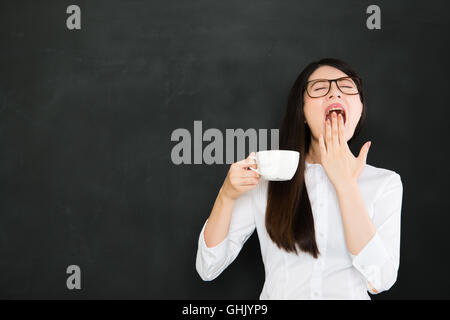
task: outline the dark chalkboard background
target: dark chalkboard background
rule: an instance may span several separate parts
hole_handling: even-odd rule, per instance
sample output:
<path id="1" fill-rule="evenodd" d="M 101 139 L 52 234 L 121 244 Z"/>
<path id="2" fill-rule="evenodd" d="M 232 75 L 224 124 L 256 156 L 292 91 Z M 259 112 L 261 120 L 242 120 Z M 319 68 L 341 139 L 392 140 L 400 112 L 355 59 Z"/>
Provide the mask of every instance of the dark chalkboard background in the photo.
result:
<path id="1" fill-rule="evenodd" d="M 450 298 L 448 185 L 449 169 L 447 157 L 449 117 L 449 7 L 446 1 L 256 1 L 137 1 L 19 1 L 7 0 L 0 3 L 0 298 L 167 298 L 258 299 L 264 280 L 264 271 L 256 231 L 247 242 L 236 260 L 214 282 L 203 282 L 194 268 L 199 233 L 229 168 L 228 164 L 174 165 L 170 156 L 173 145 L 170 136 L 176 128 L 186 128 L 193 134 L 194 120 L 202 121 L 203 129 L 218 128 L 224 133 L 226 128 L 279 128 L 291 85 L 306 63 L 324 57 L 336 57 L 348 62 L 362 75 L 367 91 L 367 124 L 352 149 L 355 154 L 366 140 L 373 140 L 367 163 L 399 172 L 404 185 L 401 258 L 398 280 L 391 290 L 371 297 L 375 299 L 424 298 Z M 66 289 L 66 267 L 73 264 L 80 265 L 82 272 L 82 290 Z M 71 31 L 66 28 L 66 9 L 71 3 L 81 6 L 81 30 Z M 373 3 L 381 7 L 381 30 L 368 30 L 366 8 Z"/>

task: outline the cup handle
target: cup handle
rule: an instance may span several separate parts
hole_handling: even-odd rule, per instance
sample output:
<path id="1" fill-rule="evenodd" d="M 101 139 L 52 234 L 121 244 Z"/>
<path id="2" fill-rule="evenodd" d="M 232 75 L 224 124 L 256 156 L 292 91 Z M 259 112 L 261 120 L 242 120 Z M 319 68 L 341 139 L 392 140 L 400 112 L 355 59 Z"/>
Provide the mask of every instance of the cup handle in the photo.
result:
<path id="1" fill-rule="evenodd" d="M 249 168 L 260 175 L 262 175 L 258 170 L 252 167 L 249 167 Z M 249 158 L 256 161 L 256 156 L 252 156 Z"/>

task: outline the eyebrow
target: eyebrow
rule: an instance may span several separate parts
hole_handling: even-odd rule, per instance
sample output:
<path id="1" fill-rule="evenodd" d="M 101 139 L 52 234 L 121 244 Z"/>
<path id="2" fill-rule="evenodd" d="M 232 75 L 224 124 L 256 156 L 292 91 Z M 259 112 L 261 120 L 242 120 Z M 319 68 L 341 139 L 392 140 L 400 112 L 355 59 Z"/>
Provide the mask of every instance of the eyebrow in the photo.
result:
<path id="1" fill-rule="evenodd" d="M 326 81 L 331 80 L 335 80 L 343 78 L 352 78 L 349 76 L 345 76 L 341 77 L 333 79 L 324 79 L 326 78 L 313 79 L 306 82 L 310 82 L 318 80 L 324 80 Z"/>

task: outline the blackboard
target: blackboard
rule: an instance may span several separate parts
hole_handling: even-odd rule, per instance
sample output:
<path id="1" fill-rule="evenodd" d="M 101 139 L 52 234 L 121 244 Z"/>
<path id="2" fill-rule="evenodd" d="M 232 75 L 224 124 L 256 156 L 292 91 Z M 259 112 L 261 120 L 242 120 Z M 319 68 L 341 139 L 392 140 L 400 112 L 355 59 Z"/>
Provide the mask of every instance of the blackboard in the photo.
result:
<path id="1" fill-rule="evenodd" d="M 449 261 L 445 253 L 449 251 L 447 201 L 449 169 L 447 162 L 449 65 L 447 40 L 449 35 L 448 3 L 444 1 L 376 1 L 381 10 L 381 29 L 371 30 L 366 27 L 368 1 L 178 1 L 10 1 L 1 2 L 0 108 L 0 298 L 34 298 L 257 299 L 264 283 L 264 271 L 256 232 L 247 242 L 236 260 L 214 282 L 203 282 L 194 268 L 199 233 L 228 171 L 230 164 L 174 164 L 170 154 L 176 143 L 170 139 L 175 129 L 183 128 L 194 134 L 194 121 L 201 121 L 203 129 L 215 128 L 224 133 L 229 128 L 277 129 L 284 114 L 289 89 L 300 72 L 309 62 L 325 57 L 340 58 L 353 66 L 364 80 L 367 100 L 367 122 L 354 147 L 355 154 L 369 138 L 372 142 L 367 163 L 396 171 L 401 175 L 404 187 L 401 256 L 398 280 L 391 290 L 371 297 L 375 299 L 422 298 L 449 298 Z M 68 290 L 66 267 L 78 264 L 82 275 L 82 290 Z M 68 30 L 66 8 L 74 3 L 81 9 L 81 29 Z"/>

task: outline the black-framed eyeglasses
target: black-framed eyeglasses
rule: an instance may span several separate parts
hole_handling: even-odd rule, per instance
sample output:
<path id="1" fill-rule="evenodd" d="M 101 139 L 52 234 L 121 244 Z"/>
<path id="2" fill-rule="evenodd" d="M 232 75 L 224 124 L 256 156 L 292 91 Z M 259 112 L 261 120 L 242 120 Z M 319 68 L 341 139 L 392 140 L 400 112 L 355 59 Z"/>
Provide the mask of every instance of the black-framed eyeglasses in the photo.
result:
<path id="1" fill-rule="evenodd" d="M 315 98 L 322 97 L 328 94 L 330 90 L 332 82 L 336 82 L 337 88 L 343 93 L 347 95 L 355 95 L 359 93 L 358 87 L 356 82 L 359 82 L 359 79 L 351 77 L 345 76 L 347 77 L 342 77 L 334 79 L 317 79 L 311 80 L 307 82 L 305 88 L 307 93 L 311 98 Z"/>

